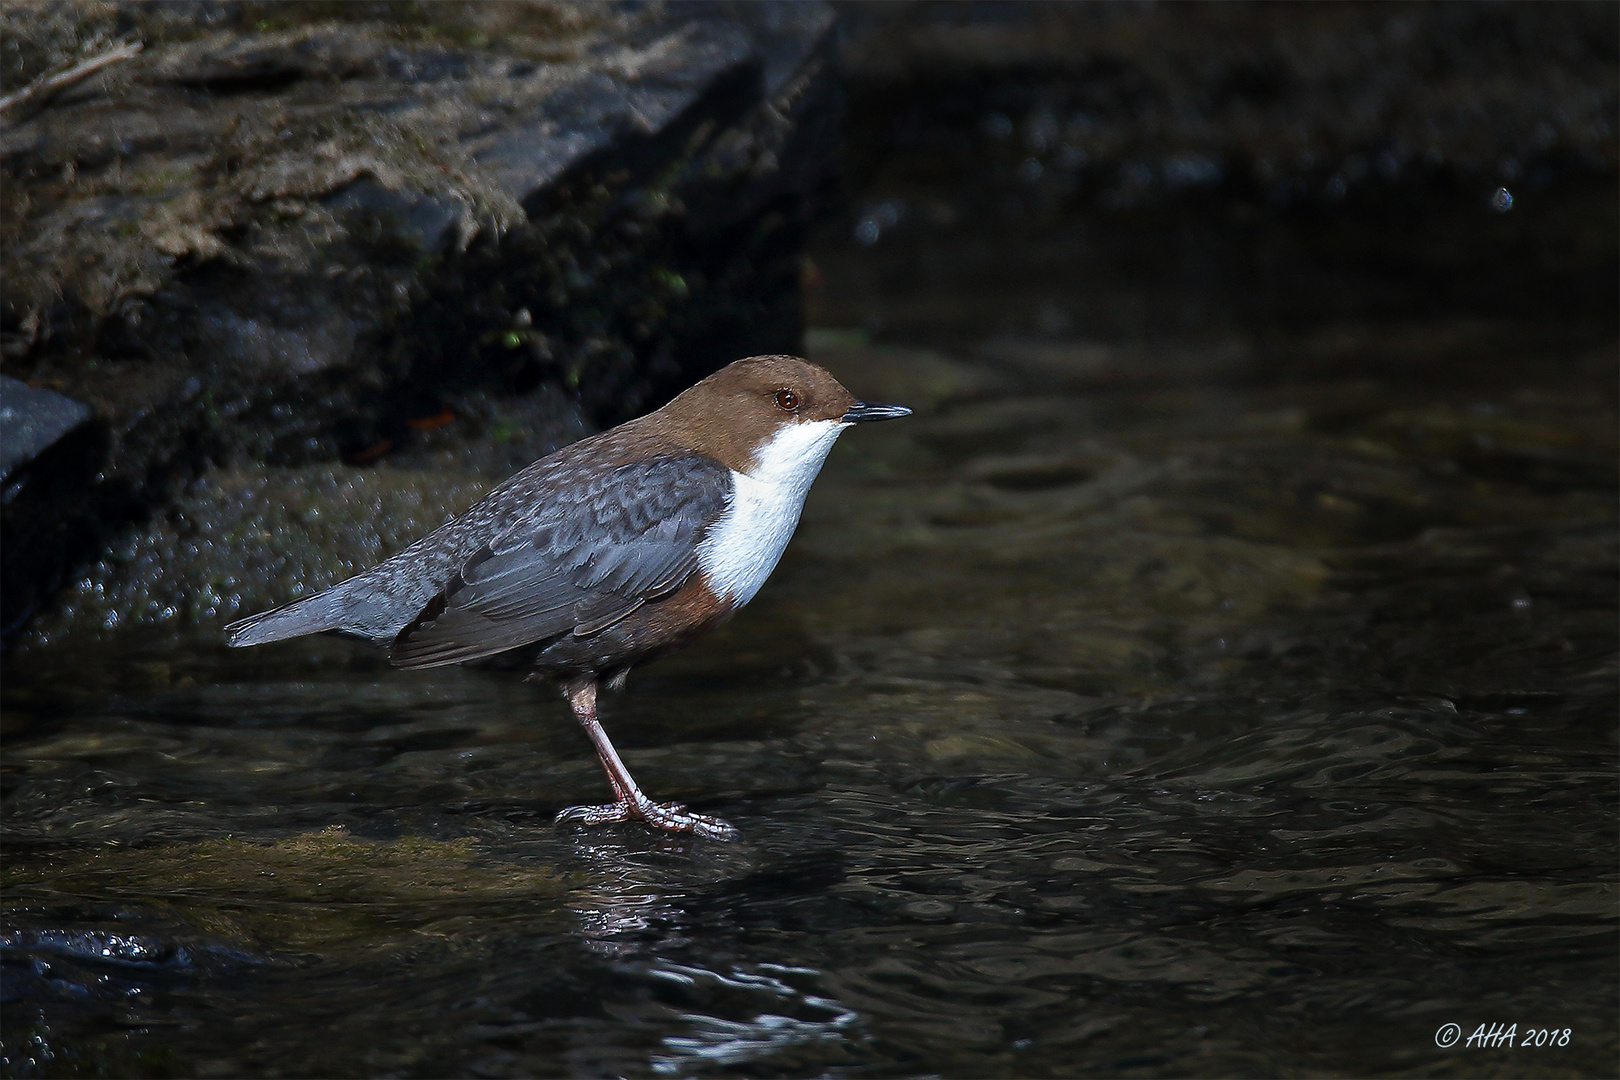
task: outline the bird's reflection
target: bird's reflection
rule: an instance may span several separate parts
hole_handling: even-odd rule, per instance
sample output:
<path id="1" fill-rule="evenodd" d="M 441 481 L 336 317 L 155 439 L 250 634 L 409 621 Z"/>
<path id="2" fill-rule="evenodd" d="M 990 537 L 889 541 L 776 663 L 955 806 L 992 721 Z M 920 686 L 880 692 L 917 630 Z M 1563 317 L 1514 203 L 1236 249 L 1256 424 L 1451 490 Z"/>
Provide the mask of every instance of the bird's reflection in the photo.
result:
<path id="1" fill-rule="evenodd" d="M 691 891 L 693 868 L 680 865 L 688 861 L 699 842 L 681 835 L 641 833 L 633 843 L 621 840 L 602 830 L 575 838 L 575 854 L 585 871 L 588 884 L 576 892 L 572 906 L 583 942 L 593 953 L 613 959 L 645 958 L 655 946 L 685 941 L 681 928 L 687 921 L 683 904 Z"/>
<path id="2" fill-rule="evenodd" d="M 679 836 L 654 836 L 640 830 L 631 838 L 597 830 L 576 838 L 575 854 L 585 868 L 589 884 L 575 893 L 573 907 L 582 941 L 593 953 L 612 961 L 622 977 L 645 981 L 651 999 L 638 1008 L 658 1014 L 642 1017 L 664 1030 L 674 1027 L 679 1033 L 663 1035 L 648 1064 L 658 1075 L 683 1075 L 706 1066 L 737 1066 L 769 1062 L 783 1068 L 796 1049 L 814 1046 L 824 1060 L 829 1043 L 865 1041 L 860 1014 L 818 990 L 823 974 L 813 967 L 741 959 L 720 971 L 681 960 L 691 943 L 689 903 L 712 891 L 715 883 L 753 871 L 754 859 L 734 845 L 718 853 L 714 845 Z"/>

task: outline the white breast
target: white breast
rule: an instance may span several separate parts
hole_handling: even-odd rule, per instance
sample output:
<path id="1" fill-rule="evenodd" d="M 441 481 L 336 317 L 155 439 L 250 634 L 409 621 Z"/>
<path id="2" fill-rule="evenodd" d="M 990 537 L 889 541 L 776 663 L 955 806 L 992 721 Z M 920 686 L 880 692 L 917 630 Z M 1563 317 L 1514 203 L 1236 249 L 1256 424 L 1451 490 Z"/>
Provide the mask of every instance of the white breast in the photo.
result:
<path id="1" fill-rule="evenodd" d="M 838 435 L 849 425 L 836 419 L 790 424 L 757 451 L 748 473 L 732 471 L 733 495 L 727 510 L 710 529 L 698 549 L 700 565 L 713 592 L 740 606 L 752 599 L 776 565 L 797 524 L 808 491 Z"/>

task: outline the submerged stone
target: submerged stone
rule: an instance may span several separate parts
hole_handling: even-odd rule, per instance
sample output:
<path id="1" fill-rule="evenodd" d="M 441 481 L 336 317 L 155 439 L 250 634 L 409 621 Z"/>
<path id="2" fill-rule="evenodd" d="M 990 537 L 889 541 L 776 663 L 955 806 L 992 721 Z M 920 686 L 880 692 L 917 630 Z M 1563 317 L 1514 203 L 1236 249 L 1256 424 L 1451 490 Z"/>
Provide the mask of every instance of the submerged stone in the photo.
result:
<path id="1" fill-rule="evenodd" d="M 436 921 L 454 917 L 472 905 L 499 903 L 521 908 L 526 919 L 554 911 L 572 887 L 570 879 L 547 866 L 495 862 L 484 857 L 470 839 L 440 840 L 408 835 L 391 840 L 362 839 L 337 826 L 270 840 L 219 838 L 136 847 L 95 848 L 40 862 L 22 858 L 9 859 L 3 877 L 10 907 L 35 905 L 52 896 L 94 896 L 100 903 L 160 904 L 184 929 L 161 935 L 89 930 L 18 929 L 11 934 L 10 946 L 32 951 L 93 952 L 122 963 L 191 963 L 178 957 L 187 936 L 213 949 L 234 948 L 259 961 L 290 950 L 334 954 L 348 948 L 374 950 L 389 940 L 421 934 Z M 37 921 L 14 910 L 6 916 L 11 926 Z"/>

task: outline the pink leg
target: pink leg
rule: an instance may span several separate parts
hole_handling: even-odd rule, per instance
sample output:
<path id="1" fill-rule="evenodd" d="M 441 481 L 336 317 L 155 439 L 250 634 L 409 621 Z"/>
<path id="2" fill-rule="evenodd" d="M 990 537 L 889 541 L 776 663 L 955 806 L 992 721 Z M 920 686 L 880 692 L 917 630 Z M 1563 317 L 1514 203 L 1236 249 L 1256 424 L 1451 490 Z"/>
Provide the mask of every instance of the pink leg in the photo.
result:
<path id="1" fill-rule="evenodd" d="M 614 804 L 569 807 L 560 812 L 555 820 L 596 824 L 636 820 L 673 832 L 686 832 L 712 839 L 730 840 L 739 836 L 735 828 L 719 818 L 689 812 L 683 805 L 654 803 L 641 792 L 598 721 L 596 710 L 597 684 L 595 679 L 579 679 L 563 684 L 563 691 L 577 719 L 594 745 L 617 799 Z"/>

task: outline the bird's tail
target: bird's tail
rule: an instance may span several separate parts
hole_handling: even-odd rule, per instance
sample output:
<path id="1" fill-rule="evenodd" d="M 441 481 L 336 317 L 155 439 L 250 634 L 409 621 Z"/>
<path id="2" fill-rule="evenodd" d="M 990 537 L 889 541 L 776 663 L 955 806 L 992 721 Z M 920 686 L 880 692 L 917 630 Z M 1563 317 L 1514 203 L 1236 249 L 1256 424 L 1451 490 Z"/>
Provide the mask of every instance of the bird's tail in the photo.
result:
<path id="1" fill-rule="evenodd" d="M 329 590 L 229 624 L 224 628 L 228 636 L 228 644 L 233 647 L 249 646 L 337 629 L 342 621 L 337 597 Z"/>

